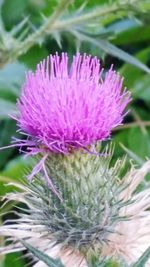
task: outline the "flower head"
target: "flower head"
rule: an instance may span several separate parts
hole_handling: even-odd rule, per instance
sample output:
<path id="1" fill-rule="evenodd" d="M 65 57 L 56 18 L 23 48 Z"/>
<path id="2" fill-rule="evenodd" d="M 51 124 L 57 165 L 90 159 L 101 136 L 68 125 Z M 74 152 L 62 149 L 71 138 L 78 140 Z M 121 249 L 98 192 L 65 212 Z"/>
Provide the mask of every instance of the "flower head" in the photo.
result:
<path id="1" fill-rule="evenodd" d="M 62 53 L 61 57 L 57 55 L 51 55 L 45 60 L 38 64 L 35 73 L 29 71 L 27 75 L 25 83 L 22 89 L 22 94 L 17 105 L 20 113 L 17 119 L 20 129 L 29 136 L 28 141 L 22 144 L 30 147 L 31 153 L 35 153 L 42 149 L 45 149 L 54 152 L 68 153 L 71 149 L 82 148 L 87 148 L 87 146 L 94 144 L 98 141 L 104 140 L 109 137 L 113 128 L 121 124 L 124 114 L 124 110 L 130 99 L 130 94 L 125 90 L 122 91 L 122 80 L 118 74 L 110 68 L 103 79 L 99 60 L 95 57 L 77 54 L 74 58 L 69 69 L 68 64 L 68 57 L 66 53 Z"/>

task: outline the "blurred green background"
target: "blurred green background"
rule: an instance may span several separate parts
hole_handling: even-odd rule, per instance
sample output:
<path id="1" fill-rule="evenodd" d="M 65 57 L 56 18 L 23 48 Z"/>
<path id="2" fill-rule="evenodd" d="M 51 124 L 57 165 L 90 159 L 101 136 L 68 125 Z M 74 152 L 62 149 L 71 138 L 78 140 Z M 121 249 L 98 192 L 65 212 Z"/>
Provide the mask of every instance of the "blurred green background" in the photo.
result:
<path id="1" fill-rule="evenodd" d="M 121 1 L 115 0 L 92 0 L 87 1 L 79 0 L 72 1 L 38 0 L 0 0 L 0 147 L 10 144 L 12 136 L 19 136 L 16 132 L 16 123 L 7 114 L 16 114 L 15 103 L 20 93 L 21 87 L 28 69 L 35 69 L 37 63 L 51 53 L 66 51 L 71 56 L 77 51 L 84 53 L 89 53 L 101 58 L 102 65 L 107 70 L 112 63 L 115 69 L 125 78 L 124 84 L 132 93 L 132 102 L 129 107 L 130 111 L 124 121 L 125 124 L 113 132 L 112 137 L 115 144 L 115 151 L 114 160 L 120 156 L 123 156 L 125 152 L 139 164 L 142 164 L 146 159 L 150 157 L 150 74 L 150 1 L 140 0 Z M 20 179 L 29 164 L 29 159 L 25 159 L 19 154 L 17 149 L 13 148 L 0 151 L 0 194 L 2 198 L 5 193 L 15 188 L 6 186 L 6 183 Z M 25 259 L 19 254 L 12 254 L 0 259 L 0 267 L 21 267 L 25 266 Z M 13 202 L 1 207 L 1 213 L 8 213 L 12 208 Z M 3 245 L 4 240 L 0 239 L 1 244 Z"/>

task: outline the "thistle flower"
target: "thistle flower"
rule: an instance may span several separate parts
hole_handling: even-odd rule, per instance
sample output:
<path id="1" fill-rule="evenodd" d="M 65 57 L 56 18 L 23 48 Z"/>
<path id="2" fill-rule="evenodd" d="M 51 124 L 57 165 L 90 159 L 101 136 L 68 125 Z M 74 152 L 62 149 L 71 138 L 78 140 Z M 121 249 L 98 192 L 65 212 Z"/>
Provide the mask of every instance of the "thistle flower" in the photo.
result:
<path id="1" fill-rule="evenodd" d="M 46 162 L 51 153 L 56 154 L 70 155 L 72 151 L 84 150 L 91 153 L 100 154 L 96 151 L 92 151 L 91 147 L 94 148 L 97 141 L 101 141 L 110 137 L 112 129 L 121 124 L 125 115 L 124 110 L 130 99 L 130 94 L 126 89 L 122 90 L 123 79 L 111 68 L 103 77 L 99 60 L 95 57 L 77 54 L 73 59 L 70 68 L 68 65 L 68 57 L 66 53 L 62 53 L 61 57 L 57 55 L 51 55 L 45 60 L 38 64 L 35 73 L 29 71 L 22 89 L 22 93 L 17 105 L 19 112 L 18 117 L 14 117 L 17 121 L 20 132 L 26 136 L 25 140 L 14 138 L 13 144 L 7 147 L 13 147 L 17 146 L 21 149 L 26 146 L 25 155 L 40 155 L 40 161 L 36 164 L 28 178 L 31 181 L 36 174 L 43 170 L 46 178 L 49 182 L 49 186 L 57 195 L 60 198 L 59 194 L 55 188 L 50 177 L 48 175 L 45 162 Z"/>
<path id="2" fill-rule="evenodd" d="M 72 156 L 72 163 L 66 159 L 66 165 L 67 174 L 60 173 L 61 169 L 57 171 L 61 178 L 58 184 L 61 184 L 59 189 L 64 199 L 63 203 L 58 200 L 51 190 L 48 189 L 44 179 L 37 179 L 34 183 L 20 186 L 22 192 L 8 194 L 6 198 L 10 200 L 18 200 L 27 205 L 29 209 L 26 213 L 20 213 L 20 218 L 4 226 L 0 226 L 0 234 L 7 237 L 14 242 L 5 247 L 0 249 L 1 254 L 9 253 L 15 251 L 20 251 L 25 249 L 19 240 L 24 239 L 28 243 L 54 258 L 60 258 L 65 267 L 89 267 L 87 255 L 90 249 L 98 252 L 100 260 L 106 257 L 113 257 L 116 259 L 124 259 L 127 264 L 131 264 L 137 261 L 143 253 L 150 245 L 150 216 L 149 212 L 150 204 L 150 188 L 137 192 L 137 188 L 143 181 L 145 176 L 150 170 L 150 161 L 146 162 L 139 170 L 132 167 L 122 180 L 117 179 L 118 173 L 122 162 L 117 162 L 114 167 L 109 168 L 109 160 L 97 157 L 87 154 L 79 161 L 80 153 L 76 159 Z M 38 261 L 32 267 L 47 267 L 43 262 Z M 54 164 L 50 171 L 56 168 Z M 146 266 L 150 267 L 150 260 Z M 79 172 L 78 165 L 81 167 Z M 61 157 L 61 154 L 56 157 Z"/>
<path id="3" fill-rule="evenodd" d="M 22 89 L 22 94 L 17 105 L 19 112 L 17 120 L 20 131 L 25 133 L 29 137 L 25 141 L 15 140 L 19 146 L 27 146 L 30 154 L 34 154 L 45 151 L 68 154 L 73 149 L 82 148 L 86 150 L 91 145 L 106 139 L 110 136 L 112 129 L 121 124 L 124 116 L 124 110 L 130 99 L 130 94 L 125 90 L 122 91 L 122 85 L 123 79 L 111 68 L 106 74 L 104 79 L 99 60 L 95 57 L 88 56 L 84 54 L 83 56 L 79 54 L 73 57 L 73 61 L 69 69 L 68 64 L 68 57 L 66 53 L 62 53 L 61 57 L 57 55 L 52 55 L 38 64 L 35 73 L 28 72 L 25 83 Z"/>

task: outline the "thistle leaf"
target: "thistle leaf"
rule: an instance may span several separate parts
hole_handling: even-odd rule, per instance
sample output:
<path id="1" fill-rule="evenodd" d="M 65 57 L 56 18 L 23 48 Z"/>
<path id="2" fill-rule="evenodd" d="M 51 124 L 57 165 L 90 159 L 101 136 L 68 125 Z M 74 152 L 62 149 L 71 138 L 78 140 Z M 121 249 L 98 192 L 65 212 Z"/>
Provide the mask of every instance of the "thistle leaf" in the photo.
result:
<path id="1" fill-rule="evenodd" d="M 84 34 L 78 31 L 73 30 L 73 31 L 70 32 L 73 34 L 82 41 L 86 41 L 91 43 L 96 46 L 100 48 L 105 52 L 122 60 L 130 64 L 135 66 L 140 69 L 148 73 L 150 73 L 150 69 L 144 64 L 139 60 L 133 56 L 124 51 L 111 43 L 108 41 L 104 39 L 96 40 L 95 38 L 91 37 L 86 34 Z"/>
<path id="2" fill-rule="evenodd" d="M 142 255 L 138 260 L 138 261 L 131 266 L 132 267 L 144 267 L 146 263 L 150 257 L 150 246 Z"/>
<path id="3" fill-rule="evenodd" d="M 27 16 L 26 18 L 25 18 L 11 30 L 11 35 L 14 36 L 25 29 L 27 26 L 29 19 Z"/>
<path id="4" fill-rule="evenodd" d="M 59 259 L 55 260 L 50 257 L 44 253 L 39 250 L 35 248 L 29 244 L 22 240 L 21 239 L 21 243 L 25 246 L 24 247 L 27 249 L 35 256 L 40 260 L 47 264 L 47 266 L 52 267 L 65 267 Z"/>
<path id="5" fill-rule="evenodd" d="M 131 158 L 141 166 L 144 164 L 144 160 L 143 160 L 137 155 L 132 151 L 126 147 L 121 143 L 120 144 L 121 148 L 125 151 L 127 155 Z"/>
<path id="6" fill-rule="evenodd" d="M 1 110 L 0 119 L 8 118 L 8 116 L 9 114 L 16 115 L 17 113 L 15 104 L 13 102 L 5 100 L 6 99 L 0 99 L 0 104 Z"/>

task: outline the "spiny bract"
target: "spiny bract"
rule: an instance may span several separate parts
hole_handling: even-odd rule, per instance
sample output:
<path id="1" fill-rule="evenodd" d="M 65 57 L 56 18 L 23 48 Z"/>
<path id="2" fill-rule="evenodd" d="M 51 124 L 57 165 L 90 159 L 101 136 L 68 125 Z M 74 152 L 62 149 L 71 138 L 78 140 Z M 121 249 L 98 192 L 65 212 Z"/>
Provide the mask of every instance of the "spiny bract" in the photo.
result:
<path id="1" fill-rule="evenodd" d="M 24 191 L 20 193 L 7 194 L 9 200 L 18 200 L 26 204 L 28 208 L 25 213 L 19 212 L 20 218 L 7 225 L 0 227 L 0 235 L 11 237 L 14 242 L 6 247 L 1 249 L 1 253 L 8 253 L 12 251 L 21 250 L 25 249 L 19 241 L 20 239 L 24 239 L 29 243 L 55 258 L 60 257 L 66 267 L 74 266 L 75 267 L 87 267 L 87 255 L 90 249 L 98 252 L 100 257 L 121 257 L 129 264 L 134 263 L 149 246 L 150 231 L 149 214 L 148 208 L 150 207 L 150 188 L 146 189 L 139 193 L 135 191 L 137 187 L 142 181 L 147 172 L 150 170 L 150 162 L 145 163 L 141 169 L 131 169 L 121 181 L 119 178 L 119 172 L 122 162 L 117 162 L 114 167 L 110 168 L 109 165 L 110 158 L 96 157 L 89 154 L 82 155 L 79 153 L 66 156 L 59 154 L 49 158 L 49 167 L 47 166 L 49 175 L 57 174 L 53 180 L 54 184 L 61 196 L 62 202 L 53 191 L 47 186 L 46 181 L 42 175 L 32 183 L 27 183 L 27 185 L 18 185 Z M 44 263 L 39 262 L 35 266 L 45 267 Z M 150 266 L 148 261 L 147 266 Z"/>

